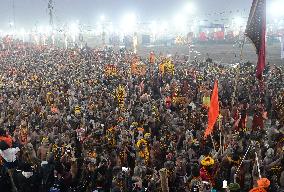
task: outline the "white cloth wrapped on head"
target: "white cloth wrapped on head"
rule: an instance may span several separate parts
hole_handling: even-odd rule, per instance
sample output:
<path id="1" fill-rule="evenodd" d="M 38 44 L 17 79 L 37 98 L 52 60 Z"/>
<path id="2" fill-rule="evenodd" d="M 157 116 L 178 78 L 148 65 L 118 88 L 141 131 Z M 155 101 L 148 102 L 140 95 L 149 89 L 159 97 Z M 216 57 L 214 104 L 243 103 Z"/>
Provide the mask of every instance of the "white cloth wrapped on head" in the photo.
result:
<path id="1" fill-rule="evenodd" d="M 21 150 L 17 147 L 15 148 L 9 148 L 5 150 L 0 150 L 0 156 L 2 156 L 5 161 L 10 162 L 14 162 L 16 159 L 16 154 Z"/>

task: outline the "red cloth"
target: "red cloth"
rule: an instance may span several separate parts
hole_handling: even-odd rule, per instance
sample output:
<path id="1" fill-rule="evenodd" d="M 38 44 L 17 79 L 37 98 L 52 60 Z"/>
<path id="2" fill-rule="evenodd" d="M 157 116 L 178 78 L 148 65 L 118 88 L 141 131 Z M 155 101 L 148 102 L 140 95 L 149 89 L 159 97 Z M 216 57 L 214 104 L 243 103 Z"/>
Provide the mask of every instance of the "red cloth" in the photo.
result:
<path id="1" fill-rule="evenodd" d="M 259 130 L 259 129 L 263 130 L 264 128 L 264 117 L 265 111 L 262 106 L 259 106 L 256 110 L 256 111 L 253 117 L 252 126 L 252 130 L 255 131 Z"/>
<path id="2" fill-rule="evenodd" d="M 252 129 L 253 131 L 257 131 L 259 129 L 263 130 L 264 128 L 264 123 L 263 119 L 262 114 L 255 114 L 253 117 L 252 125 Z"/>
<path id="3" fill-rule="evenodd" d="M 261 48 L 260 49 L 258 53 L 258 63 L 256 73 L 257 78 L 260 80 L 262 80 L 262 75 L 265 67 L 266 59 L 266 40 L 265 40 L 266 38 L 264 34 L 261 38 L 262 38 Z M 266 33 L 266 29 L 267 28 L 263 27 L 263 32 L 261 33 L 265 34 Z M 264 20 L 263 22 L 265 22 Z"/>
<path id="4" fill-rule="evenodd" d="M 187 81 L 183 81 L 182 92 L 183 94 L 188 95 L 189 93 L 189 89 L 190 89 L 189 85 Z"/>
<path id="5" fill-rule="evenodd" d="M 199 36 L 199 40 L 202 41 L 206 41 L 207 39 L 206 33 L 205 32 L 201 32 Z"/>
<path id="6" fill-rule="evenodd" d="M 12 146 L 12 137 L 10 136 L 0 136 L 0 142 L 4 141 L 11 149 Z"/>
<path id="7" fill-rule="evenodd" d="M 208 114 L 208 126 L 206 130 L 205 131 L 204 137 L 205 139 L 213 132 L 213 128 L 216 122 L 219 115 L 219 107 L 218 90 L 218 81 L 215 81 L 213 91 L 211 98 Z"/>

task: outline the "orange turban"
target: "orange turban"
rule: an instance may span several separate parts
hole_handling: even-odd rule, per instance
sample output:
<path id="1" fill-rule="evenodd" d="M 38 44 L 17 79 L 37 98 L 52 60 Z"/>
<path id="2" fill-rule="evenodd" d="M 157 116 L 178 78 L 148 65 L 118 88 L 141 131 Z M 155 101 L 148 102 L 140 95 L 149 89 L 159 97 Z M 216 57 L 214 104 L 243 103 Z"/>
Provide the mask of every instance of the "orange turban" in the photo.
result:
<path id="1" fill-rule="evenodd" d="M 257 181 L 258 187 L 267 188 L 270 186 L 270 181 L 266 178 L 262 178 Z"/>

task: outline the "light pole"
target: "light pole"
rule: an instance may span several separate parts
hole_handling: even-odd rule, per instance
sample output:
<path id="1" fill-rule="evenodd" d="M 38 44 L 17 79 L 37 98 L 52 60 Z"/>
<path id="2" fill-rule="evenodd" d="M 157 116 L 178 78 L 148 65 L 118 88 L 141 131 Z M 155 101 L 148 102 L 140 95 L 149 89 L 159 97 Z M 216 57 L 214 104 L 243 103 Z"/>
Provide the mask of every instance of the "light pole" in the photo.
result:
<path id="1" fill-rule="evenodd" d="M 102 28 L 101 35 L 102 45 L 104 48 L 105 44 L 105 35 L 106 37 L 105 28 L 106 23 L 105 20 L 105 16 L 103 15 L 101 15 L 99 21 L 100 19 L 99 25 L 101 25 L 101 30 Z"/>

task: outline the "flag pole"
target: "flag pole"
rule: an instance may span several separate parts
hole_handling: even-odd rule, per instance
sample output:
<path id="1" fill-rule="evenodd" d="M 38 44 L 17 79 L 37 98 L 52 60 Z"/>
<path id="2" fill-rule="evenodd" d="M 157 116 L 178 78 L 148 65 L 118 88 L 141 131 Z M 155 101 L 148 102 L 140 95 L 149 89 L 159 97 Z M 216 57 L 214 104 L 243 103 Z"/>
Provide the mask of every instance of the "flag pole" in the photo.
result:
<path id="1" fill-rule="evenodd" d="M 216 149 L 214 140 L 212 134 L 210 134 L 211 139 L 213 146 L 214 151 L 216 152 Z"/>
<path id="2" fill-rule="evenodd" d="M 256 160 L 258 173 L 259 175 L 259 179 L 261 179 L 261 175 L 260 168 L 259 160 L 257 152 L 255 151 Z"/>
<path id="3" fill-rule="evenodd" d="M 219 133 L 220 131 L 219 136 L 220 142 L 219 140 L 220 144 L 220 147 L 221 151 L 220 151 L 222 156 L 223 152 L 222 138 L 221 126 L 221 122 L 222 124 L 221 118 L 218 123 L 219 129 Z"/>
<path id="4" fill-rule="evenodd" d="M 247 38 L 245 34 L 244 33 L 244 38 L 241 45 L 240 56 L 240 64 L 243 60 L 243 53 L 245 42 L 246 42 L 246 38 Z"/>

